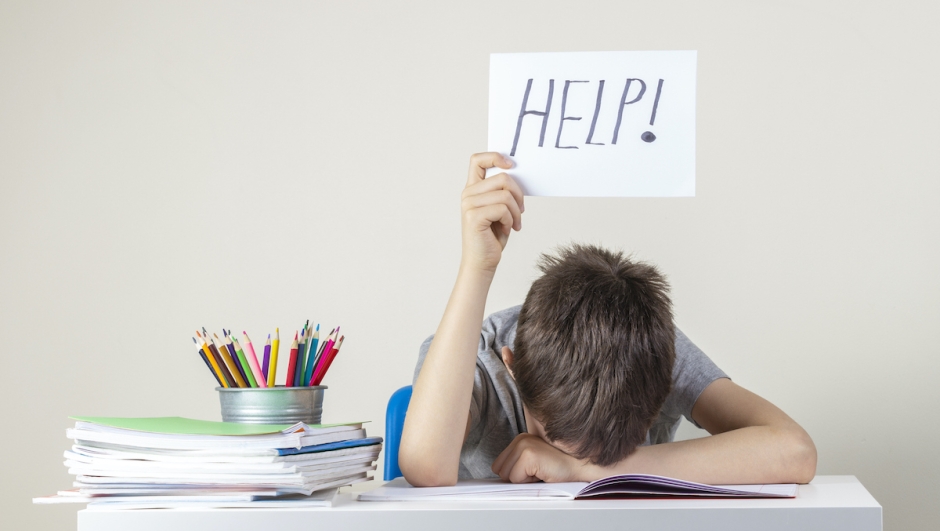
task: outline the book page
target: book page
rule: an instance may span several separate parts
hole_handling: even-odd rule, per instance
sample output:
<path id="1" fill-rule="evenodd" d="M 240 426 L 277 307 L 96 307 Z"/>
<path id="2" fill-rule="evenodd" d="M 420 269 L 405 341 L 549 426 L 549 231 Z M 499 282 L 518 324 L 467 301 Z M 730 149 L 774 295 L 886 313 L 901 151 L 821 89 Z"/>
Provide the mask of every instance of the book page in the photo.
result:
<path id="1" fill-rule="evenodd" d="M 382 487 L 359 495 L 359 501 L 457 501 L 461 500 L 474 501 L 524 500 L 543 499 L 572 499 L 587 483 L 532 483 L 518 484 L 506 483 L 497 479 L 459 481 L 456 486 L 438 487 L 413 487 L 403 478 L 397 478 Z"/>

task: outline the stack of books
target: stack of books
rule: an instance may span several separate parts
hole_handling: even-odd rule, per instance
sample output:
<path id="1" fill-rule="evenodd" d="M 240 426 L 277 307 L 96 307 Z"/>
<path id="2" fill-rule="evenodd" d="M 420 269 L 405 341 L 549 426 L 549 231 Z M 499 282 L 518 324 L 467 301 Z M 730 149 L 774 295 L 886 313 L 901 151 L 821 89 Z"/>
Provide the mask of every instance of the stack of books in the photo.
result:
<path id="1" fill-rule="evenodd" d="M 325 425 L 260 425 L 204 421 L 175 417 L 137 418 L 72 417 L 77 423 L 66 434 L 75 444 L 64 454 L 69 473 L 75 475 L 74 490 L 61 491 L 55 496 L 34 499 L 35 503 L 59 503 L 78 502 L 115 508 L 166 508 L 199 506 L 220 507 L 309 506 L 329 505 L 337 488 L 369 480 L 382 446 L 382 438 L 368 436 L 360 423 Z"/>

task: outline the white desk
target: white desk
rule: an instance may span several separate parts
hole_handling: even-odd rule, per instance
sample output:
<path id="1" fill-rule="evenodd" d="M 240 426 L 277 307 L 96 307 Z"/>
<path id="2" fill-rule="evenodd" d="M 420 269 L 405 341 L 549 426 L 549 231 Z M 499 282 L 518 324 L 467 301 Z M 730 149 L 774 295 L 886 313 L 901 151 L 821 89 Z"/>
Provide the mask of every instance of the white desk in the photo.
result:
<path id="1" fill-rule="evenodd" d="M 78 531 L 188 531 L 192 530 L 257 531 L 263 529 L 313 529 L 319 531 L 360 530 L 393 531 L 447 530 L 472 531 L 583 529 L 664 530 L 721 530 L 804 531 L 827 530 L 882 531 L 882 508 L 854 476 L 819 476 L 811 484 L 802 486 L 796 499 L 751 499 L 595 500 L 530 502 L 357 502 L 351 494 L 339 494 L 332 508 L 286 509 L 171 510 L 83 510 L 78 513 Z"/>

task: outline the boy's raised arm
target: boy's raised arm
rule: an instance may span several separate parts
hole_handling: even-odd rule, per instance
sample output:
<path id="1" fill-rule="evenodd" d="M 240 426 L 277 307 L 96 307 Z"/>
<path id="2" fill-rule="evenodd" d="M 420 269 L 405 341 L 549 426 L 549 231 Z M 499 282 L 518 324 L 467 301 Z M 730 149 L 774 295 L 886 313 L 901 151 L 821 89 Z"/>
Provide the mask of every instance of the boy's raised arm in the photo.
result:
<path id="1" fill-rule="evenodd" d="M 456 282 L 414 388 L 405 423 L 399 450 L 399 464 L 405 478 L 414 486 L 452 485 L 457 481 L 460 451 L 469 427 L 469 415 L 478 346 L 487 294 L 511 230 L 521 230 L 521 215 L 524 210 L 523 195 L 517 183 L 504 172 L 486 179 L 485 173 L 488 168 L 510 169 L 513 162 L 497 153 L 479 153 L 471 156 L 468 180 L 461 199 L 462 227 L 462 258 Z"/>

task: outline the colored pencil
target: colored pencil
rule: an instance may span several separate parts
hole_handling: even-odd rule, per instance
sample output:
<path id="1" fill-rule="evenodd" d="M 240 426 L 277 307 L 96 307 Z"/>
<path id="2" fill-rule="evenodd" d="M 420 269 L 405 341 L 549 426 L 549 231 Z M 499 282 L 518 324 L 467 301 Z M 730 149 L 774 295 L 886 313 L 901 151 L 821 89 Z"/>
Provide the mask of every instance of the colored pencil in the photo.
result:
<path id="1" fill-rule="evenodd" d="M 226 342 L 225 347 L 229 352 L 233 362 L 239 373 L 246 388 L 251 387 L 245 369 L 248 367 L 243 367 L 236 350 L 232 342 L 231 336 L 223 329 L 223 333 L 225 336 Z"/>
<path id="2" fill-rule="evenodd" d="M 312 335 L 309 326 L 307 326 L 307 333 L 306 335 L 307 339 L 306 343 L 305 362 L 305 367 L 311 351 L 311 347 L 312 341 L 311 342 Z M 309 324 L 309 319 L 308 322 Z"/>
<path id="3" fill-rule="evenodd" d="M 197 352 L 208 368 L 216 380 L 220 387 L 222 387 L 222 383 L 212 368 L 205 354 L 202 350 L 197 348 Z M 193 338 L 195 343 L 195 338 Z M 198 342 L 197 345 L 198 347 Z"/>
<path id="4" fill-rule="evenodd" d="M 300 336 L 300 340 L 298 344 L 298 353 L 295 361 L 296 363 L 293 386 L 298 387 L 303 385 L 302 381 L 304 370 L 305 338 L 304 334 L 305 330 L 302 330 Z"/>
<path id="5" fill-rule="evenodd" d="M 229 370 L 221 354 L 208 336 L 205 337 L 210 340 L 206 342 L 214 358 L 219 366 L 225 381 L 228 383 L 228 386 L 234 388 L 239 386 Z"/>
<path id="6" fill-rule="evenodd" d="M 311 385 L 320 385 L 323 380 L 333 361 L 338 354 L 344 340 L 344 336 L 341 336 L 335 347 L 332 348 L 329 355 L 326 360 L 322 365 L 322 368 L 317 376 L 315 375 Z"/>
<path id="7" fill-rule="evenodd" d="M 309 343 L 308 352 L 305 367 L 304 376 L 302 381 L 305 385 L 309 385 L 313 372 L 315 360 L 317 356 L 317 348 L 319 341 L 319 325 L 318 323 Z"/>
<path id="8" fill-rule="evenodd" d="M 298 335 L 295 331 L 295 337 L 292 343 L 290 350 L 289 362 L 287 376 L 285 384 L 286 387 L 293 387 L 294 385 L 298 344 L 297 339 Z"/>
<path id="9" fill-rule="evenodd" d="M 269 333 L 264 347 L 263 359 L 262 372 L 265 378 L 266 383 L 268 386 L 272 386 L 269 377 L 269 368 L 271 345 L 271 338 Z"/>
<path id="10" fill-rule="evenodd" d="M 316 355 L 314 362 L 314 367 L 312 372 L 316 374 L 319 364 L 321 363 L 323 351 L 327 343 L 326 339 L 319 344 L 319 348 Z M 327 337 L 327 341 L 335 330 L 334 328 Z"/>
<path id="11" fill-rule="evenodd" d="M 201 337 L 201 336 L 197 330 L 197 336 L 199 336 L 200 340 L 198 343 L 199 347 L 202 349 L 211 365 L 214 372 L 221 383 L 222 387 L 227 388 L 228 386 L 222 375 L 221 369 L 220 369 L 212 356 L 211 352 L 208 347 L 205 341 Z"/>
<path id="12" fill-rule="evenodd" d="M 227 346 L 223 344 L 216 334 L 213 334 L 212 343 L 219 352 L 223 360 L 236 384 L 234 387 L 244 388 L 248 386 L 247 380 L 243 377 L 236 361 Z"/>
<path id="13" fill-rule="evenodd" d="M 242 348 L 235 337 L 230 334 L 229 337 L 232 341 L 238 358 L 243 368 L 247 380 L 251 388 L 256 388 L 259 386 L 253 375 L 249 362 Z"/>
<path id="14" fill-rule="evenodd" d="M 313 374 L 318 374 L 322 369 L 323 364 L 330 353 L 332 348 L 334 345 L 336 337 L 339 332 L 339 327 L 333 329 L 327 338 L 320 353 L 315 363 Z"/>
<path id="15" fill-rule="evenodd" d="M 220 370 L 223 381 L 227 382 L 228 387 L 237 387 L 237 383 L 228 369 L 219 351 L 211 341 L 205 328 L 203 326 L 203 335 L 200 335 L 197 330 L 197 336 L 202 340 L 206 342 L 212 356 Z"/>
<path id="16" fill-rule="evenodd" d="M 263 374 L 252 343 L 244 330 L 243 332 L 243 336 L 245 340 L 245 352 L 252 372 L 258 385 L 258 387 L 263 388 L 267 387 L 266 381 Z"/>
<path id="17" fill-rule="evenodd" d="M 314 364 L 310 380 L 309 380 L 307 385 L 312 386 L 322 368 L 323 363 L 328 355 L 329 342 L 333 332 L 320 344 L 320 345 Z"/>
<path id="18" fill-rule="evenodd" d="M 275 337 L 272 344 L 271 357 L 270 376 L 268 380 L 273 388 L 276 384 L 276 372 L 278 363 L 279 343 L 280 345 L 279 336 L 279 328 L 276 328 Z"/>

